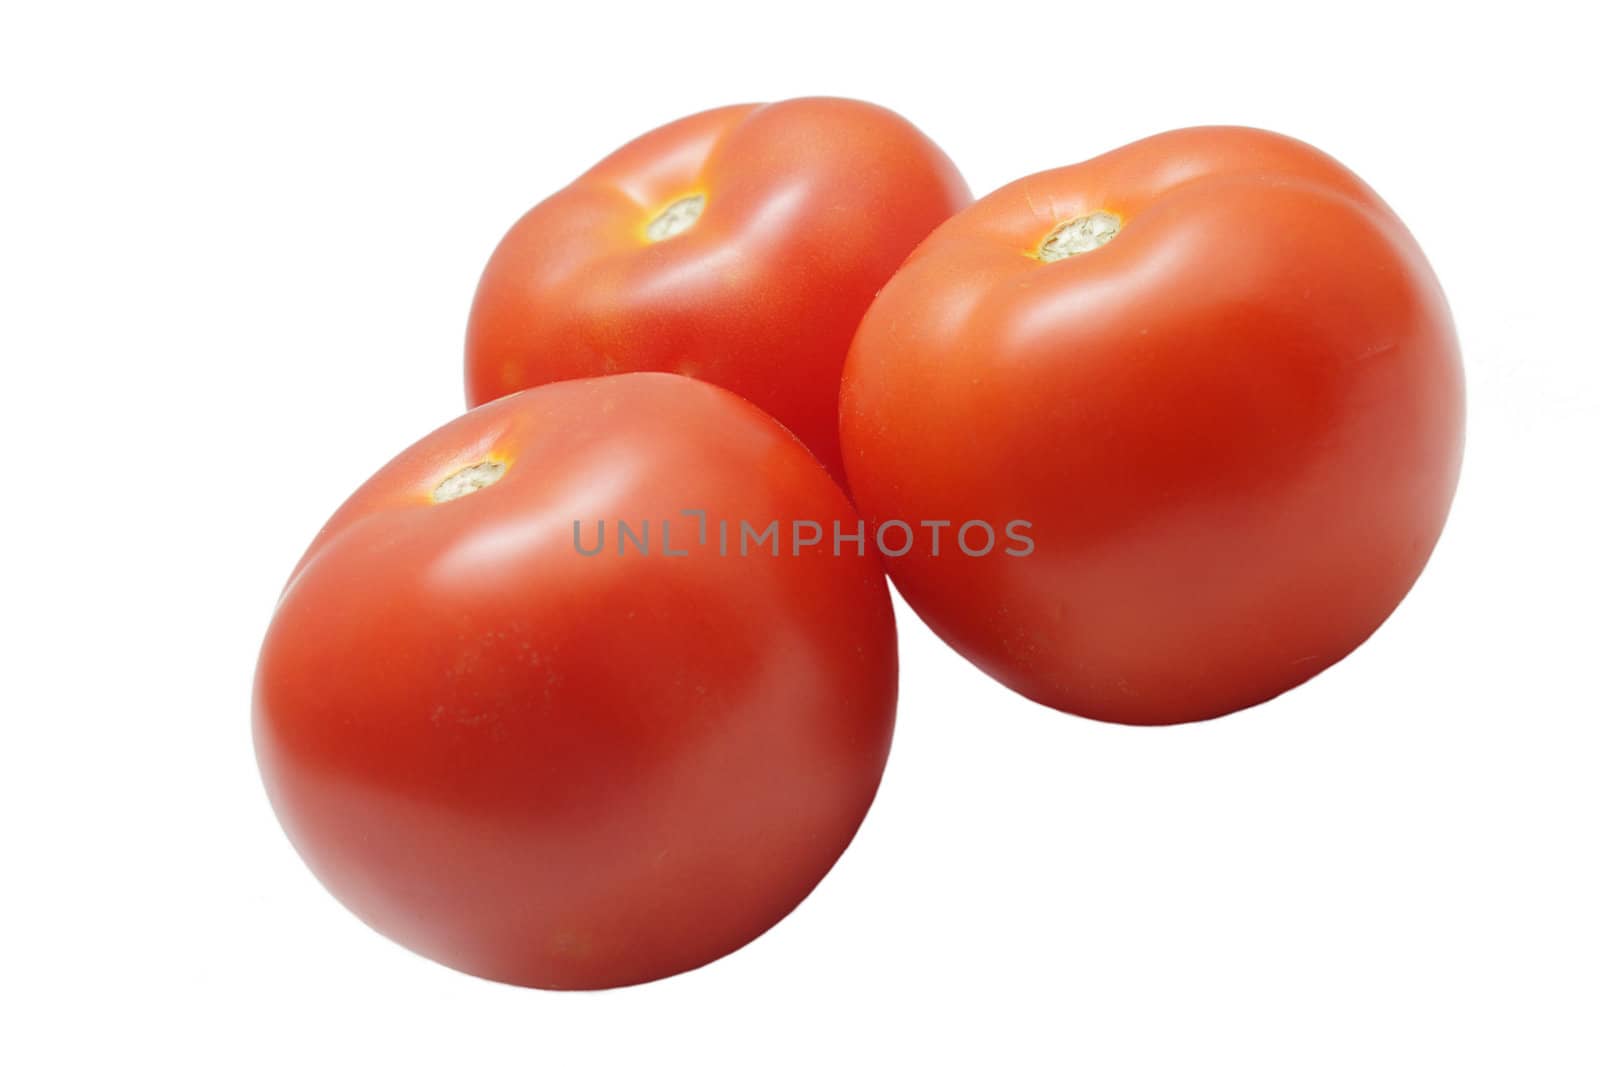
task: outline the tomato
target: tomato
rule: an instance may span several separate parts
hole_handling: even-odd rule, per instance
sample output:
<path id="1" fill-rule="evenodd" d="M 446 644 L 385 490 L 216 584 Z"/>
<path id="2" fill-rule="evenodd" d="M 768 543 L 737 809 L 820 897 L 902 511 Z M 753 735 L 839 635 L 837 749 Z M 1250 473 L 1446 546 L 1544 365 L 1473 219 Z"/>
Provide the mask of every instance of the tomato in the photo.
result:
<path id="1" fill-rule="evenodd" d="M 637 370 L 669 371 L 714 382 L 745 396 L 789 427 L 836 476 L 841 474 L 837 437 L 838 378 L 853 332 L 876 292 L 921 239 L 971 197 L 948 157 L 906 120 L 878 106 L 844 99 L 801 99 L 773 104 L 724 107 L 673 122 L 630 143 L 524 215 L 501 241 L 483 273 L 471 311 L 466 342 L 466 396 L 472 405 L 530 386 L 558 380 Z"/>
<path id="2" fill-rule="evenodd" d="M 1457 480 L 1463 441 L 1463 374 L 1447 303 L 1417 244 L 1391 210 L 1351 172 L 1305 143 L 1244 128 L 1200 128 L 1161 134 L 1094 159 L 1011 183 L 949 220 L 915 251 L 868 311 L 848 357 L 841 390 L 842 443 L 853 497 L 869 520 L 1022 522 L 1032 551 L 933 554 L 927 546 L 888 562 L 898 589 L 939 635 L 992 676 L 1038 702 L 1095 718 L 1147 725 L 1209 718 L 1263 701 L 1313 676 L 1357 647 L 1389 614 L 1415 581 L 1441 531 Z"/>
<path id="3" fill-rule="evenodd" d="M 325 886 L 369 925 L 421 954 L 480 977 L 549 988 L 597 988 L 644 982 L 703 964 L 746 943 L 795 907 L 843 851 L 872 800 L 890 744 L 897 681 L 893 618 L 884 575 L 869 550 L 763 546 L 719 553 L 718 523 L 803 519 L 850 534 L 858 520 L 843 493 L 791 434 L 733 393 L 674 375 L 636 374 L 548 385 L 479 407 L 408 448 L 356 492 L 315 539 L 284 591 L 261 650 L 255 689 L 254 738 L 265 785 L 289 838 Z"/>

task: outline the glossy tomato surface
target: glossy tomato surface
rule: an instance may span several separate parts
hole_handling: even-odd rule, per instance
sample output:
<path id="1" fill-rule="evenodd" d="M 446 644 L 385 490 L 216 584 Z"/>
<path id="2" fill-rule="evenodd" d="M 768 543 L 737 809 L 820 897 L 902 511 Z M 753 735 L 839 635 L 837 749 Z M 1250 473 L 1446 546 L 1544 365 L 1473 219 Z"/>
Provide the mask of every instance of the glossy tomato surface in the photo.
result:
<path id="1" fill-rule="evenodd" d="M 1004 187 L 943 224 L 908 260 L 867 313 L 844 370 L 840 421 L 850 489 L 868 519 L 1030 521 L 1034 551 L 1024 556 L 915 551 L 888 563 L 909 604 L 950 644 L 1005 684 L 1042 703 L 1095 718 L 1152 725 L 1213 717 L 1265 700 L 1321 671 L 1360 644 L 1396 606 L 1420 572 L 1442 528 L 1457 479 L 1463 440 L 1463 374 L 1446 300 L 1416 243 L 1390 209 L 1350 171 L 1305 143 L 1240 127 L 1177 130 Z"/>
<path id="2" fill-rule="evenodd" d="M 410 447 L 357 491 L 316 538 L 285 589 L 261 651 L 255 689 L 254 738 L 265 785 L 288 836 L 324 885 L 371 926 L 421 954 L 480 977 L 547 988 L 597 988 L 643 982 L 701 965 L 748 942 L 796 906 L 843 851 L 873 798 L 890 744 L 897 679 L 892 611 L 879 563 L 828 543 L 806 549 L 719 551 L 719 520 L 840 522 L 849 533 L 857 520 L 841 490 L 789 432 L 733 393 L 674 375 L 636 374 L 544 386 L 477 408 Z"/>
<path id="3" fill-rule="evenodd" d="M 711 381 L 745 396 L 793 430 L 831 471 L 838 475 L 837 402 L 840 370 L 854 331 L 872 298 L 916 244 L 971 197 L 949 159 L 911 124 L 889 110 L 854 100 L 820 98 L 722 108 L 675 121 L 631 142 L 523 216 L 498 245 L 481 278 L 469 319 L 465 353 L 468 404 L 478 404 L 521 388 L 564 379 L 640 370 L 672 372 Z"/>

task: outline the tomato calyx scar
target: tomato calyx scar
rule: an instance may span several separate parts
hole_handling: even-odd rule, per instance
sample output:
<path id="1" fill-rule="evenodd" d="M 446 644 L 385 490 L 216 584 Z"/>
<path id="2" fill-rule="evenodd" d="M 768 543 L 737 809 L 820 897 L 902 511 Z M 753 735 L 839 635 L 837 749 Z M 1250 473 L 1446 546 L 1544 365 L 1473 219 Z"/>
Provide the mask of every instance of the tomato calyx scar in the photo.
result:
<path id="1" fill-rule="evenodd" d="M 1049 232 L 1033 254 L 1036 259 L 1048 263 L 1093 251 L 1111 241 L 1120 231 L 1123 221 L 1119 215 L 1105 211 L 1096 211 L 1060 223 Z"/>
<path id="2" fill-rule="evenodd" d="M 485 460 L 478 463 L 460 468 L 439 482 L 431 493 L 433 503 L 445 503 L 473 493 L 492 485 L 502 477 L 508 467 L 505 463 L 495 460 Z"/>
<path id="3" fill-rule="evenodd" d="M 668 204 L 646 225 L 645 236 L 651 242 L 660 242 L 678 235 L 693 226 L 703 212 L 706 200 L 705 195 L 697 193 L 682 197 Z"/>

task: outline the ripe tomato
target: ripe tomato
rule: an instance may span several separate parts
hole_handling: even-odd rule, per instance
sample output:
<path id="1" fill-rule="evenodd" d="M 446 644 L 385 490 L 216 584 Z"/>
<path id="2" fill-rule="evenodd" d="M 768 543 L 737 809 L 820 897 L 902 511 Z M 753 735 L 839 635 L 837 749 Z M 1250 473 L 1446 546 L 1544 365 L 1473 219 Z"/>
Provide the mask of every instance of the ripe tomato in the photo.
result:
<path id="1" fill-rule="evenodd" d="M 1394 608 L 1418 576 L 1441 530 L 1458 476 L 1463 434 L 1463 372 L 1445 299 L 1417 244 L 1382 200 L 1336 161 L 1297 141 L 1247 128 L 1199 128 L 1159 135 L 1086 162 L 1015 181 L 946 222 L 909 258 L 867 313 L 845 366 L 840 407 L 846 467 L 857 504 L 869 519 L 1026 521 L 1036 548 L 1027 555 L 916 552 L 888 562 L 898 588 L 937 633 L 983 669 L 1034 700 L 1094 718 L 1154 725 L 1212 717 L 1262 701 L 1314 675 L 1358 646 Z"/>
<path id="2" fill-rule="evenodd" d="M 844 99 L 799 99 L 775 104 L 726 107 L 672 122 L 625 146 L 522 217 L 499 244 L 483 273 L 470 315 L 466 346 L 467 398 L 474 405 L 525 387 L 557 380 L 639 370 L 673 372 L 717 383 L 749 399 L 791 428 L 835 476 L 842 476 L 836 431 L 839 375 L 853 332 L 874 295 L 917 243 L 971 197 L 948 157 L 906 120 L 878 106 Z"/>
<path id="3" fill-rule="evenodd" d="M 782 917 L 808 893 L 846 846 L 873 797 L 889 747 L 897 680 L 892 609 L 876 559 L 846 551 L 718 552 L 717 522 L 800 518 L 853 530 L 857 518 L 842 492 L 791 435 L 744 400 L 706 384 L 657 373 L 552 384 L 479 407 L 408 448 L 355 493 L 315 539 L 284 591 L 259 656 L 253 728 L 263 779 L 287 834 L 324 885 L 371 926 L 423 955 L 482 977 L 549 988 L 596 988 L 643 982 L 697 966 L 739 947 Z M 602 519 L 609 532 L 603 552 L 592 551 Z M 633 537 L 609 537 L 620 519 Z"/>

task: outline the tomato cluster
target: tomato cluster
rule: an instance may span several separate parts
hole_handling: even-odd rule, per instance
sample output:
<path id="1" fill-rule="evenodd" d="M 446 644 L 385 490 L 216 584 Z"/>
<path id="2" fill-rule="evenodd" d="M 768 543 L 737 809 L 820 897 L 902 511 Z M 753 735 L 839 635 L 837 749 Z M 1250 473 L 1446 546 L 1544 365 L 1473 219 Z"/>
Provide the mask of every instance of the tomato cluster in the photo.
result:
<path id="1" fill-rule="evenodd" d="M 1009 185 L 974 203 L 951 161 L 903 118 L 859 101 L 817 99 L 718 109 L 667 125 L 629 144 L 518 220 L 487 263 L 467 325 L 468 413 L 416 442 L 361 487 L 314 538 L 283 591 L 261 650 L 254 695 L 254 738 L 266 789 L 290 839 L 326 887 L 370 925 L 430 958 L 494 980 L 548 988 L 599 988 L 648 981 L 701 965 L 748 942 L 796 906 L 842 853 L 871 803 L 888 754 L 898 685 L 894 621 L 884 572 L 941 638 L 1007 686 L 1047 706 L 1120 723 L 1177 724 L 1267 701 L 1354 650 L 1406 594 L 1440 534 L 1460 466 L 1463 414 L 1461 362 L 1445 300 L 1420 250 L 1394 213 L 1352 173 L 1304 143 L 1232 127 L 1176 131 Z"/>

